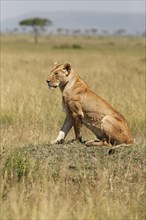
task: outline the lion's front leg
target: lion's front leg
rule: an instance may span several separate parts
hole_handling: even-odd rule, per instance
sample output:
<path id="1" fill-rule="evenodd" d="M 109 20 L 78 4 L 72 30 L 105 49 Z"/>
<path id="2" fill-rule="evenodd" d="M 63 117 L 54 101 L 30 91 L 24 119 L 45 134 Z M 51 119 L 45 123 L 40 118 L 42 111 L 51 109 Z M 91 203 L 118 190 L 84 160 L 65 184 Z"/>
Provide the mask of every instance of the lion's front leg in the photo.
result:
<path id="1" fill-rule="evenodd" d="M 80 133 L 81 131 L 82 124 L 82 120 L 80 116 L 78 115 L 74 117 L 73 118 L 73 123 L 75 135 L 75 140 L 80 141 L 78 142 L 82 142 L 82 137 Z"/>
<path id="2" fill-rule="evenodd" d="M 68 114 L 65 119 L 64 123 L 60 131 L 59 132 L 58 136 L 57 137 L 54 141 L 51 142 L 51 144 L 59 144 L 63 143 L 65 138 L 69 132 L 73 125 L 72 119 Z"/>

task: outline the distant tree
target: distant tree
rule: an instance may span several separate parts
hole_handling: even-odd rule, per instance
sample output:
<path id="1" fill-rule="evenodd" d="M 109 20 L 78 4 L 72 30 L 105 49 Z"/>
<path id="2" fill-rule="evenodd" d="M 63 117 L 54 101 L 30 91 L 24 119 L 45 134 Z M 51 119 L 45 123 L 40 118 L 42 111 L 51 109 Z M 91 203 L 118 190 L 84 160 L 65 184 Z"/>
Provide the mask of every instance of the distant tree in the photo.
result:
<path id="1" fill-rule="evenodd" d="M 96 28 L 92 28 L 90 31 L 92 34 L 93 35 L 95 36 L 97 34 L 98 30 Z"/>
<path id="2" fill-rule="evenodd" d="M 117 35 L 121 36 L 125 34 L 126 34 L 126 30 L 124 29 L 119 29 L 115 31 L 115 35 Z"/>
<path id="3" fill-rule="evenodd" d="M 67 27 L 65 30 L 66 35 L 69 35 L 70 31 Z"/>
<path id="4" fill-rule="evenodd" d="M 86 36 L 89 36 L 90 34 L 90 30 L 89 29 L 85 29 L 85 31 L 84 31 Z"/>
<path id="5" fill-rule="evenodd" d="M 81 31 L 80 29 L 77 29 L 73 30 L 73 35 L 78 36 L 76 35 L 80 35 Z"/>
<path id="6" fill-rule="evenodd" d="M 102 34 L 105 35 L 109 35 L 109 34 L 108 30 L 104 30 L 106 29 L 102 30 Z"/>
<path id="7" fill-rule="evenodd" d="M 15 33 L 18 33 L 19 31 L 19 29 L 17 27 L 13 29 L 14 34 Z"/>
<path id="8" fill-rule="evenodd" d="M 62 28 L 57 28 L 57 31 L 58 35 L 62 35 L 64 31 L 64 29 Z"/>
<path id="9" fill-rule="evenodd" d="M 52 21 L 44 18 L 45 19 L 41 18 L 29 18 L 31 19 L 26 19 L 19 22 L 19 25 L 22 26 L 27 26 L 32 28 L 34 36 L 34 41 L 37 45 L 38 41 L 38 37 L 40 33 L 45 31 L 45 27 L 48 26 L 52 25 Z"/>

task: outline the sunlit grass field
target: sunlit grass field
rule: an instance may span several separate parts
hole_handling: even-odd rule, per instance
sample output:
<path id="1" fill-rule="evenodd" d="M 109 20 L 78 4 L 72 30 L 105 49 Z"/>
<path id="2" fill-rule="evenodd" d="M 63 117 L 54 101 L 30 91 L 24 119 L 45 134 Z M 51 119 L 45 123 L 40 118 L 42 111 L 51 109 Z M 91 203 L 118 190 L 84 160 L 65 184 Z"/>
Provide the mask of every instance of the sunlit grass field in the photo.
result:
<path id="1" fill-rule="evenodd" d="M 144 194 L 145 190 L 144 177 L 144 162 L 145 138 L 146 134 L 145 125 L 145 66 L 146 62 L 145 51 L 145 39 L 140 37 L 112 37 L 58 36 L 40 37 L 40 41 L 38 45 L 33 44 L 33 37 L 29 36 L 14 36 L 1 36 L 1 153 L 0 157 L 1 161 L 0 175 L 1 173 L 1 219 L 138 219 L 145 219 Z M 127 119 L 135 139 L 135 144 L 130 148 L 118 149 L 113 156 L 109 156 L 105 147 L 93 147 L 89 148 L 81 144 L 71 144 L 67 142 L 75 136 L 72 130 L 68 136 L 65 144 L 57 146 L 49 146 L 48 142 L 56 137 L 66 115 L 62 112 L 61 99 L 61 94 L 58 88 L 52 91 L 48 89 L 46 79 L 55 61 L 60 63 L 69 62 L 83 80 L 85 80 L 95 92 L 114 106 Z M 82 133 L 85 140 L 94 138 L 93 134 L 84 127 Z"/>

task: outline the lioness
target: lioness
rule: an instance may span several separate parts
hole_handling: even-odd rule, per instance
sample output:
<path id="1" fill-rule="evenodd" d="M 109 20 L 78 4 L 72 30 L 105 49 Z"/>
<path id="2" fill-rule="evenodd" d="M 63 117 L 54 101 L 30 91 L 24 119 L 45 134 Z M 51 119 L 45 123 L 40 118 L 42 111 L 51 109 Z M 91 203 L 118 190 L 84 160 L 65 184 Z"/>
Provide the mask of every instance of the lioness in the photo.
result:
<path id="1" fill-rule="evenodd" d="M 124 117 L 118 112 L 109 104 L 104 100 L 93 92 L 89 87 L 77 74 L 68 62 L 64 64 L 55 65 L 47 79 L 47 83 L 50 88 L 55 88 L 59 87 L 62 93 L 62 103 L 63 109 L 67 115 L 63 125 L 56 139 L 51 144 L 62 143 L 72 127 L 73 126 L 75 134 L 75 140 L 82 142 L 82 138 L 80 132 L 82 125 L 83 124 L 95 134 L 98 140 L 93 140 L 85 142 L 86 146 L 98 146 L 105 145 L 107 146 L 123 144 L 133 144 L 133 138 L 131 134 L 130 129 Z"/>

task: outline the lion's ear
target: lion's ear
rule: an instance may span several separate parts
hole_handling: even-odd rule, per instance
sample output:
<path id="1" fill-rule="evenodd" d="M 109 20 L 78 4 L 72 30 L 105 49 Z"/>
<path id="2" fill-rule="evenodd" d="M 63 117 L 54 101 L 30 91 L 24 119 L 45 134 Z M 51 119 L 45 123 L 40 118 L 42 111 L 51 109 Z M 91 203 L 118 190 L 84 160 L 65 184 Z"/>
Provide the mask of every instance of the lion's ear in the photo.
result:
<path id="1" fill-rule="evenodd" d="M 69 74 L 71 70 L 71 65 L 69 63 L 65 63 L 63 66 L 63 70 L 64 68 L 68 73 Z"/>

